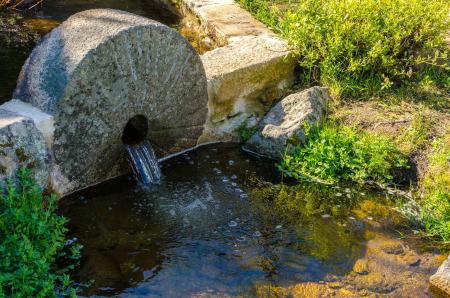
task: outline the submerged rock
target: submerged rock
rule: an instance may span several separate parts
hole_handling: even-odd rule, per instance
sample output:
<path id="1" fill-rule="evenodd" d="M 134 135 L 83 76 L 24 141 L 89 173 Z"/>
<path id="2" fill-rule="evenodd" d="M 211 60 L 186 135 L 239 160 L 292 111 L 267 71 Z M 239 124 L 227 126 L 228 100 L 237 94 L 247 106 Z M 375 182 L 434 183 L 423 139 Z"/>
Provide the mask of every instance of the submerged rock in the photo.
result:
<path id="1" fill-rule="evenodd" d="M 305 141 L 305 136 L 304 132 L 305 124 L 315 125 L 321 121 L 325 113 L 329 96 L 326 88 L 314 87 L 304 91 L 290 95 L 283 99 L 272 108 L 258 125 L 258 131 L 244 144 L 244 149 L 252 151 L 271 158 L 278 159 L 281 157 L 286 148 L 300 144 Z"/>
<path id="2" fill-rule="evenodd" d="M 431 276 L 430 281 L 432 288 L 437 295 L 443 295 L 441 296 L 446 297 L 450 296 L 450 255 L 449 258 L 440 266 L 438 270 L 435 274 Z"/>
<path id="3" fill-rule="evenodd" d="M 409 256 L 419 256 L 415 249 L 405 247 L 405 252 L 399 255 L 386 253 L 383 248 L 387 246 L 395 246 L 404 245 L 401 240 L 391 238 L 376 232 L 365 232 L 371 239 L 365 244 L 365 254 L 356 260 L 351 271 L 342 276 L 326 275 L 322 280 L 301 282 L 287 287 L 270 285 L 258 285 L 257 289 L 258 293 L 264 293 L 263 297 L 362 297 L 432 297 L 426 281 L 431 272 L 436 266 L 435 254 L 431 253 L 422 253 L 420 256 L 424 261 L 417 266 L 409 266 Z M 448 293 L 442 296 L 448 298 Z"/>

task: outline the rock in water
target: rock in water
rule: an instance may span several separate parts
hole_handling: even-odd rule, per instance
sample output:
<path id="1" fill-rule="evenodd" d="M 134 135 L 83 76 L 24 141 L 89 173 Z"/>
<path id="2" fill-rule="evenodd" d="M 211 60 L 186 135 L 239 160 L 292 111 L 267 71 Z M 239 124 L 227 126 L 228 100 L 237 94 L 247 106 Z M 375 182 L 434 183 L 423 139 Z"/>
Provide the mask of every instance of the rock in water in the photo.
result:
<path id="1" fill-rule="evenodd" d="M 438 270 L 430 279 L 430 283 L 434 292 L 438 292 L 435 294 L 443 296 L 444 297 L 450 297 L 450 255 L 449 258 L 440 266 Z"/>
<path id="2" fill-rule="evenodd" d="M 326 111 L 329 96 L 326 88 L 318 87 L 313 87 L 298 93 L 292 94 L 283 99 L 274 106 L 265 116 L 258 125 L 258 131 L 244 144 L 244 149 L 275 159 L 280 159 L 286 148 L 287 147 L 299 144 L 305 141 L 305 137 L 304 130 L 305 124 L 315 125 L 321 121 Z"/>
<path id="3" fill-rule="evenodd" d="M 207 113 L 207 85 L 205 72 L 199 56 L 188 42 L 176 31 L 158 22 L 122 11 L 107 9 L 94 9 L 75 14 L 43 38 L 33 51 L 21 71 L 14 97 L 37 107 L 54 118 L 54 132 L 52 143 L 53 168 L 51 178 L 55 192 L 64 194 L 129 172 L 121 137 L 127 122 L 136 115 L 143 115 L 148 121 L 148 137 L 160 156 L 193 146 L 202 132 Z"/>

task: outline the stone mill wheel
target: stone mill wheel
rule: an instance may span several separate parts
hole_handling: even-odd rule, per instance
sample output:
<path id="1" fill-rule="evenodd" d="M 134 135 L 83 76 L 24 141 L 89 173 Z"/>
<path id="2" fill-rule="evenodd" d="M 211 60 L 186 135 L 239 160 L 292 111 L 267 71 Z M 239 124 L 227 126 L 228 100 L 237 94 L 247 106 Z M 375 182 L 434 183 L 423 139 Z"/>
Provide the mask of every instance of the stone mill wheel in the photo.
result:
<path id="1" fill-rule="evenodd" d="M 23 67 L 13 97 L 27 102 L 54 117 L 54 136 L 51 150 L 53 161 L 52 183 L 60 193 L 70 192 L 124 173 L 128 170 L 122 142 L 124 129 L 131 118 L 137 116 L 148 121 L 143 127 L 149 127 L 145 133 L 161 156 L 194 145 L 202 131 L 207 112 L 207 89 L 205 73 L 199 56 L 188 42 L 176 31 L 158 22 L 128 13 L 109 9 L 94 9 L 75 14 L 43 38 L 33 51 Z"/>

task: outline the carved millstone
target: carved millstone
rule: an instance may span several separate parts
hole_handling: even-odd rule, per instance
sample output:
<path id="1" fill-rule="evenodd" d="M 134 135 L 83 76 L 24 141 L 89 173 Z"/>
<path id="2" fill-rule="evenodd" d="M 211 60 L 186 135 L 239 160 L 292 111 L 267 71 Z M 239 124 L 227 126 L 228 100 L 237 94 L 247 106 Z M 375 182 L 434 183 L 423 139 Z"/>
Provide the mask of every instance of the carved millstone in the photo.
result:
<path id="1" fill-rule="evenodd" d="M 43 38 L 33 51 L 23 67 L 14 94 L 14 98 L 27 102 L 53 117 L 54 129 L 51 151 L 53 156 L 52 183 L 55 191 L 65 194 L 125 173 L 129 170 L 127 165 L 121 137 L 127 122 L 136 115 L 142 115 L 147 118 L 149 126 L 148 136 L 160 156 L 195 145 L 202 131 L 207 113 L 207 86 L 205 74 L 200 58 L 191 45 L 174 30 L 160 23 L 125 12 L 108 9 L 96 9 L 75 14 Z"/>

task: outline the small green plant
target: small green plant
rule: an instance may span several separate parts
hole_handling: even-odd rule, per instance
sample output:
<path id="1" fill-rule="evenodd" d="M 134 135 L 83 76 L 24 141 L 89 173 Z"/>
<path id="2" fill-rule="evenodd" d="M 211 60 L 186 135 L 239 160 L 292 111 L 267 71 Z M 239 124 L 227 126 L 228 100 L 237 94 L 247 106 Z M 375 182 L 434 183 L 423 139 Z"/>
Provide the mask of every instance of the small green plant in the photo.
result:
<path id="1" fill-rule="evenodd" d="M 429 143 L 430 134 L 432 126 L 432 120 L 430 116 L 425 114 L 423 111 L 419 111 L 413 118 L 410 126 L 406 129 L 398 136 L 396 141 L 403 152 L 410 154 L 415 150 L 419 149 Z"/>
<path id="2" fill-rule="evenodd" d="M 75 297 L 75 292 L 68 274 L 78 260 L 80 247 L 77 245 L 65 246 L 66 219 L 56 214 L 57 197 L 53 195 L 44 197 L 40 188 L 33 182 L 27 169 L 23 168 L 18 172 L 18 183 L 8 181 L 6 193 L 0 196 L 0 297 L 50 297 L 70 295 Z M 57 260 L 69 264 L 62 268 L 56 265 Z"/>
<path id="3" fill-rule="evenodd" d="M 422 201 L 423 209 L 423 219 L 427 233 L 432 236 L 438 237 L 445 241 L 450 241 L 450 134 L 448 134 L 444 137 L 433 142 L 434 151 L 430 158 L 430 162 L 428 170 L 424 179 L 424 197 Z"/>
<path id="4" fill-rule="evenodd" d="M 248 126 L 247 122 L 243 122 L 238 128 L 239 135 L 242 141 L 245 142 L 250 139 L 253 134 L 256 133 L 257 129 L 257 127 L 255 126 Z"/>
<path id="5" fill-rule="evenodd" d="M 279 167 L 286 175 L 298 179 L 306 177 L 325 182 L 352 181 L 362 182 L 371 180 L 381 183 L 392 182 L 391 170 L 396 167 L 405 167 L 407 162 L 390 140 L 384 137 L 367 133 L 350 126 L 340 126 L 333 122 L 325 122 L 322 127 L 309 127 L 305 128 L 306 144 L 297 146 L 285 153 Z"/>

